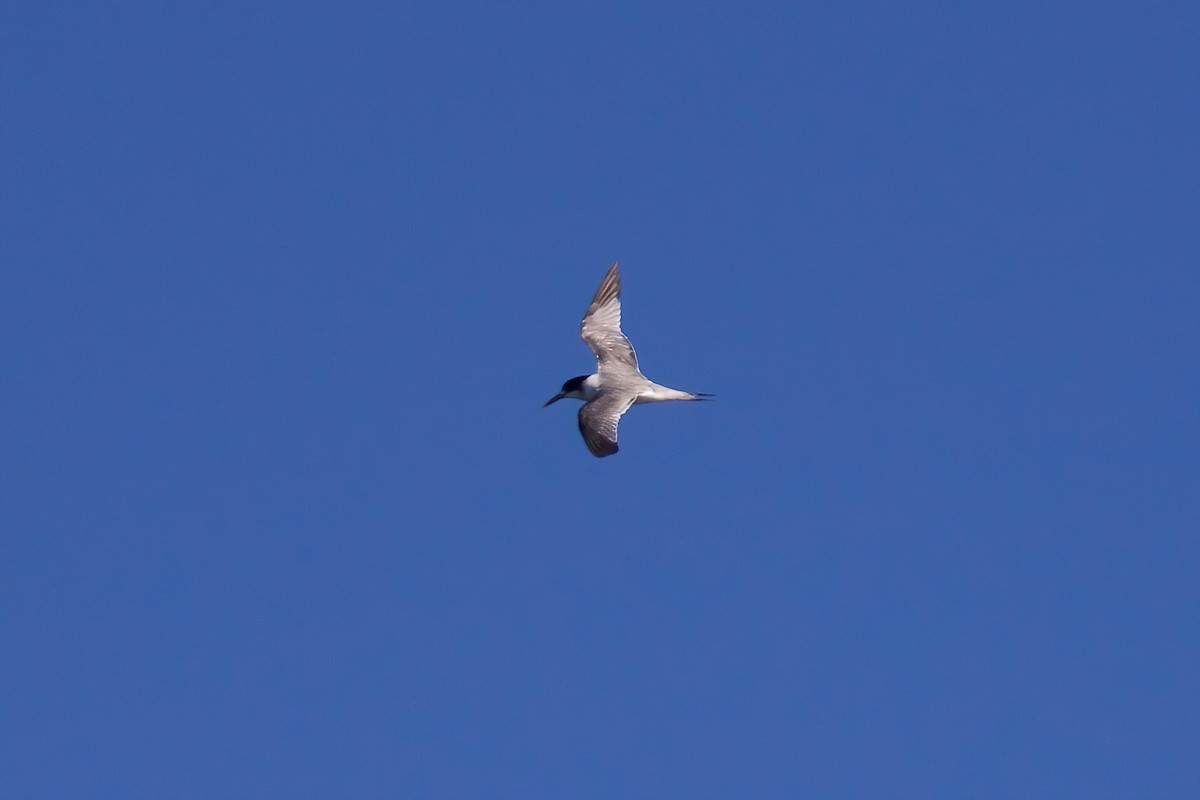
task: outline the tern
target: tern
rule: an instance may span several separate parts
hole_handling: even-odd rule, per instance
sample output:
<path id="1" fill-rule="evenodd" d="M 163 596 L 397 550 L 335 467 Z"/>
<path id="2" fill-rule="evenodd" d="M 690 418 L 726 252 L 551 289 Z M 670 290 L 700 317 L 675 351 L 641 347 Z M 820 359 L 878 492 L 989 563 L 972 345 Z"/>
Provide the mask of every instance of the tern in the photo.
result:
<path id="1" fill-rule="evenodd" d="M 617 431 L 620 418 L 632 405 L 668 401 L 694 401 L 712 399 L 710 394 L 681 391 L 652 382 L 641 373 L 633 347 L 621 330 L 620 281 L 618 263 L 614 261 L 602 280 L 581 322 L 581 337 L 596 356 L 597 372 L 591 375 L 574 377 L 563 384 L 561 391 L 545 403 L 543 408 L 567 397 L 585 401 L 578 413 L 578 424 L 586 446 L 595 457 L 604 457 L 618 453 Z"/>

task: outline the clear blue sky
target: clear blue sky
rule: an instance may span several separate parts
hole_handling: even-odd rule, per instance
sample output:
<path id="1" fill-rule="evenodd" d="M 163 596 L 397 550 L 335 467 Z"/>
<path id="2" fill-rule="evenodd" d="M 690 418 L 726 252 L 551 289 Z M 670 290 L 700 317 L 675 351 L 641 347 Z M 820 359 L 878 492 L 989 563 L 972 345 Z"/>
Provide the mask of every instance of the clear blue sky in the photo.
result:
<path id="1" fill-rule="evenodd" d="M 1200 8 L 1195 3 L 424 4 L 6 3 L 0 6 L 0 542 L 0 797 L 69 798 L 1196 798 L 1200 791 Z M 593 459 L 576 431 L 574 402 L 540 408 L 565 379 L 591 370 L 578 319 L 611 260 L 623 263 L 625 324 L 652 379 L 719 397 L 716 403 L 639 407 L 624 418 L 619 456 Z"/>

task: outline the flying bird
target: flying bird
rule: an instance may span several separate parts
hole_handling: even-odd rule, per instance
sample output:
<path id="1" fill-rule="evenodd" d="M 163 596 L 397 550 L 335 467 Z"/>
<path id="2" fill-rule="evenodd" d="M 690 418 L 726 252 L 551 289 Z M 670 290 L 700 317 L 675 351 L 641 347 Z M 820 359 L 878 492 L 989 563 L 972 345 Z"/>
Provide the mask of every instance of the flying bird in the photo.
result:
<path id="1" fill-rule="evenodd" d="M 676 400 L 691 401 L 711 399 L 713 395 L 676 390 L 652 382 L 641 373 L 633 347 L 621 330 L 620 283 L 618 263 L 614 261 L 601 282 L 582 320 L 581 337 L 593 352 L 597 361 L 597 372 L 591 375 L 574 377 L 563 384 L 561 391 L 543 405 L 548 406 L 563 398 L 579 399 L 585 401 L 578 414 L 578 425 L 588 450 L 598 458 L 618 453 L 617 431 L 620 418 L 632 405 Z"/>

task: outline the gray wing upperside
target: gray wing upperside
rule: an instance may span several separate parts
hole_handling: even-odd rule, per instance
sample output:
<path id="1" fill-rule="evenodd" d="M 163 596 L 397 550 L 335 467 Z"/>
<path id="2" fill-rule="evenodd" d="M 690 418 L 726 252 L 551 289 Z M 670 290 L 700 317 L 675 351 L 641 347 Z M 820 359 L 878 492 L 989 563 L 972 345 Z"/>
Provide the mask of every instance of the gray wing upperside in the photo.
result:
<path id="1" fill-rule="evenodd" d="M 631 406 L 635 398 L 633 394 L 609 391 L 600 393 L 581 407 L 578 413 L 578 422 L 581 434 L 590 452 L 597 457 L 604 457 L 618 452 L 617 431 L 620 418 Z"/>
<path id="2" fill-rule="evenodd" d="M 627 372 L 629 368 L 638 371 L 638 363 L 633 347 L 621 329 L 621 310 L 619 297 L 621 289 L 618 262 L 614 261 L 602 280 L 581 322 L 581 336 L 596 356 L 599 373 L 616 370 Z"/>

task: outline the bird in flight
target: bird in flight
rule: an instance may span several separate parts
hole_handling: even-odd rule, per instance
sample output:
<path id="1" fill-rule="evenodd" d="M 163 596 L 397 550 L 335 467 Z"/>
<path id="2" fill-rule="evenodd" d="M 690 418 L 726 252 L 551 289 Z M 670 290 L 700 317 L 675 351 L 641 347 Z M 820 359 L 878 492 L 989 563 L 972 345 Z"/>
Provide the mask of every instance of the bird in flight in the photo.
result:
<path id="1" fill-rule="evenodd" d="M 617 431 L 620 418 L 632 405 L 676 400 L 690 401 L 711 399 L 713 395 L 676 390 L 652 382 L 640 372 L 634 349 L 621 329 L 620 282 L 618 263 L 614 262 L 608 270 L 594 295 L 581 323 L 581 337 L 593 352 L 597 361 L 597 372 L 591 375 L 574 377 L 563 384 L 561 391 L 545 403 L 544 407 L 566 397 L 585 401 L 578 414 L 578 424 L 584 440 L 590 452 L 598 458 L 618 453 Z"/>

